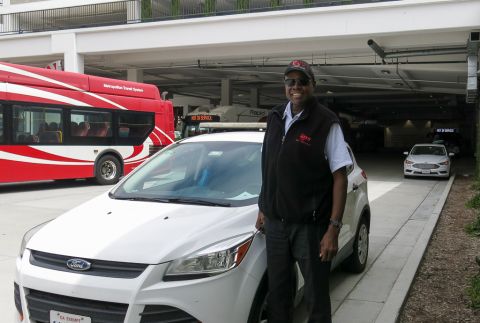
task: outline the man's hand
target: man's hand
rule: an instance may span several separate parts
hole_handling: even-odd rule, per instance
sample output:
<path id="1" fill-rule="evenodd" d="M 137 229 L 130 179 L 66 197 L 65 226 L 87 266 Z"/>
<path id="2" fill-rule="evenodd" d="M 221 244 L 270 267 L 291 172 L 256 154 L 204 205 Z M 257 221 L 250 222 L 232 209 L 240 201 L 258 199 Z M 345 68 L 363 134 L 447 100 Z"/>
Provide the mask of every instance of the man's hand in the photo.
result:
<path id="1" fill-rule="evenodd" d="M 259 210 L 255 226 L 257 230 L 258 230 L 263 233 L 264 233 L 264 221 L 265 217 L 262 211 Z"/>
<path id="2" fill-rule="evenodd" d="M 338 241 L 339 229 L 330 225 L 327 231 L 324 235 L 320 243 L 320 253 L 319 258 L 324 262 L 331 261 L 338 252 Z"/>

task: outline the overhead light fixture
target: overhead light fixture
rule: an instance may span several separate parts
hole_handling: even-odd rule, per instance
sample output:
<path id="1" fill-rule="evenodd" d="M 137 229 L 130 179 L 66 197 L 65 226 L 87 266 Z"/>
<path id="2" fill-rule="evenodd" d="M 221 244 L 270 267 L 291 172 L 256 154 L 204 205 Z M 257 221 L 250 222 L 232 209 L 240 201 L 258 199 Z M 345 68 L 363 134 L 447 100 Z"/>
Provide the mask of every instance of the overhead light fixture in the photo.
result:
<path id="1" fill-rule="evenodd" d="M 394 84 L 398 86 L 402 86 L 405 84 L 398 82 Z"/>
<path id="2" fill-rule="evenodd" d="M 389 75 L 392 73 L 388 70 L 382 70 L 381 73 L 385 75 Z"/>
<path id="3" fill-rule="evenodd" d="M 324 83 L 327 82 L 327 79 L 322 78 L 317 81 Z"/>

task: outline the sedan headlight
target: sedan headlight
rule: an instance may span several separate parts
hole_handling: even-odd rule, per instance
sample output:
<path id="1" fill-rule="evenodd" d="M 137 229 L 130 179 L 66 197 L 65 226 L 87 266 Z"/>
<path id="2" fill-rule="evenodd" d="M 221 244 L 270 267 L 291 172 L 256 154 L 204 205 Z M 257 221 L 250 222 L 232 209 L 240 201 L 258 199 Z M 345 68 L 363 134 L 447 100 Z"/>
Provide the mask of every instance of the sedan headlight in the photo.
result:
<path id="1" fill-rule="evenodd" d="M 203 278 L 223 273 L 238 266 L 244 258 L 254 238 L 254 232 L 224 240 L 202 249 L 184 258 L 178 259 L 172 262 L 169 266 L 164 277 L 164 281 L 183 280 Z"/>
<path id="2" fill-rule="evenodd" d="M 447 165 L 450 163 L 448 162 L 450 161 L 446 160 L 437 164 L 442 165 Z"/>
<path id="3" fill-rule="evenodd" d="M 404 163 L 408 165 L 410 165 L 414 163 L 414 162 L 407 159 L 406 159 Z"/>
<path id="4" fill-rule="evenodd" d="M 36 232 L 37 232 L 44 226 L 52 220 L 50 220 L 35 226 L 27 231 L 24 235 L 22 239 L 22 240 L 19 253 L 20 258 L 22 258 L 28 242 L 33 236 Z"/>

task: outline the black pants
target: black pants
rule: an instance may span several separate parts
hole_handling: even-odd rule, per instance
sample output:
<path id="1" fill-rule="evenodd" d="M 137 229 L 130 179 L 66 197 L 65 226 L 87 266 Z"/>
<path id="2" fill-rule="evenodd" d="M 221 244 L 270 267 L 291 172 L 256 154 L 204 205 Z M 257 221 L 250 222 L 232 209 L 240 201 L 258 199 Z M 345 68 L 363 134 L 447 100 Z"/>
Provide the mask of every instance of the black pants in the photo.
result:
<path id="1" fill-rule="evenodd" d="M 295 263 L 297 261 L 305 281 L 304 297 L 309 315 L 308 323 L 331 323 L 331 307 L 329 291 L 329 277 L 331 262 L 321 262 L 319 256 L 319 244 L 328 227 L 309 224 L 287 224 L 277 220 L 266 219 L 265 227 L 267 250 L 268 275 L 269 281 L 268 314 L 268 323 L 292 323 L 293 319 L 295 284 Z"/>

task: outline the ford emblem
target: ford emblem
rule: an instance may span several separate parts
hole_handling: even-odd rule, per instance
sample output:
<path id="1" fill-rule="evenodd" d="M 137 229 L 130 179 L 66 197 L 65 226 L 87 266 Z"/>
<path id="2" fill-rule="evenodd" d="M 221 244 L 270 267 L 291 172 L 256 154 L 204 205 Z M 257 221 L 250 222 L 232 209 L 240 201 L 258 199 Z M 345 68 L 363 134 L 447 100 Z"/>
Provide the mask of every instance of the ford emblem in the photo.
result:
<path id="1" fill-rule="evenodd" d="M 72 270 L 79 271 L 86 271 L 90 269 L 91 267 L 91 263 L 87 261 L 82 259 L 75 258 L 73 259 L 69 259 L 67 262 L 67 267 Z"/>

